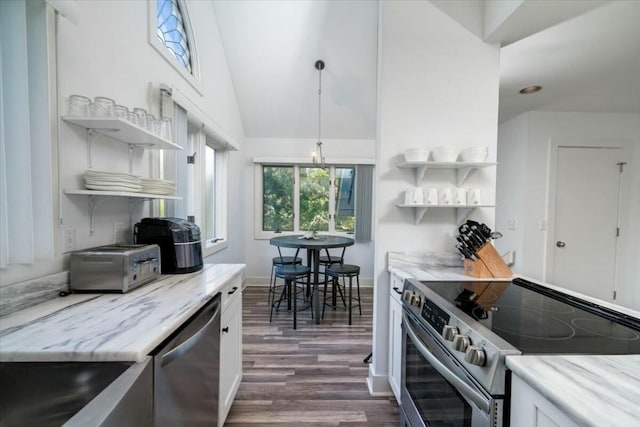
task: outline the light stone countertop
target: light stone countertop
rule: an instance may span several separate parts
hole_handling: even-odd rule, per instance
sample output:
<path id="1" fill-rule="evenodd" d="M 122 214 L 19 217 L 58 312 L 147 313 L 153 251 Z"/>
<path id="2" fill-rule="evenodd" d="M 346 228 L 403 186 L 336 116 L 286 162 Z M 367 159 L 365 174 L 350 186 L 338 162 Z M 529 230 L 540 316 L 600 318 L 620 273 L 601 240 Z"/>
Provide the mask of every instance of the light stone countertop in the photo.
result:
<path id="1" fill-rule="evenodd" d="M 437 252 L 388 252 L 388 256 L 387 263 L 389 272 L 395 274 L 403 279 L 412 278 L 423 281 L 431 280 L 436 281 L 458 281 L 463 280 L 467 281 L 480 280 L 505 280 L 504 278 L 500 279 L 480 279 L 466 275 L 464 272 L 462 260 L 460 255 L 455 253 Z"/>
<path id="2" fill-rule="evenodd" d="M 203 270 L 188 274 L 162 276 L 157 280 L 125 294 L 73 294 L 55 299 L 20 311 L 0 319 L 0 361 L 47 361 L 51 362 L 66 361 L 140 361 L 203 306 L 227 284 L 244 271 L 245 264 L 205 264 Z"/>
<path id="3" fill-rule="evenodd" d="M 579 425 L 584 426 L 603 427 L 640 426 L 640 355 L 560 355 L 526 356 L 507 356 L 506 366 Z"/>

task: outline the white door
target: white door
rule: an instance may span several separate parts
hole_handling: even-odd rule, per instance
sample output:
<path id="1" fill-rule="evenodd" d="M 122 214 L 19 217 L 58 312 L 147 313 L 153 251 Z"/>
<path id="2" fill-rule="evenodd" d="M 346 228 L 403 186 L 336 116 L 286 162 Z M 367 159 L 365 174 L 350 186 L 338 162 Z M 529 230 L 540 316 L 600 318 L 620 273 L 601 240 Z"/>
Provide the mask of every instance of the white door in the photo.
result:
<path id="1" fill-rule="evenodd" d="M 555 208 L 553 236 L 553 262 L 551 283 L 607 301 L 615 300 L 615 274 L 618 231 L 621 163 L 624 153 L 622 148 L 558 147 Z"/>

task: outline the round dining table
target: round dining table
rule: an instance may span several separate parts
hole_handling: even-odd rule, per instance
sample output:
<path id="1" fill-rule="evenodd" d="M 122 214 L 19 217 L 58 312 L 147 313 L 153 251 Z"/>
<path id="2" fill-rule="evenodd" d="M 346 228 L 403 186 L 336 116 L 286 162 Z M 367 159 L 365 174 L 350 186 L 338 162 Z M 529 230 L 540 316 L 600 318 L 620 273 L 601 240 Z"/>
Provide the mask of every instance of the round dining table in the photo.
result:
<path id="1" fill-rule="evenodd" d="M 354 240 L 348 237 L 332 235 L 317 235 L 312 238 L 307 238 L 302 235 L 287 235 L 275 237 L 270 239 L 270 244 L 278 247 L 302 249 L 306 249 L 307 255 L 307 265 L 311 268 L 313 276 L 313 307 L 316 325 L 320 323 L 321 306 L 320 302 L 319 283 L 319 263 L 321 250 L 325 249 L 346 247 L 354 245 Z"/>

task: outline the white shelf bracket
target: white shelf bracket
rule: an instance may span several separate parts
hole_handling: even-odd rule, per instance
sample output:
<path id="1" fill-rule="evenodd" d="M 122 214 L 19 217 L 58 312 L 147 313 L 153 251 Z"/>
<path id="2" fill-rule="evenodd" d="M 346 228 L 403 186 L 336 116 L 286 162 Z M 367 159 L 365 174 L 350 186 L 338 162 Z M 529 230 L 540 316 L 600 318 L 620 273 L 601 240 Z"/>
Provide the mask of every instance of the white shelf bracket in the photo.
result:
<path id="1" fill-rule="evenodd" d="M 93 143 L 97 137 L 98 135 L 95 131 L 94 129 L 87 129 L 87 165 L 89 169 L 92 169 L 92 147 Z"/>
<path id="2" fill-rule="evenodd" d="M 105 198 L 97 198 L 93 196 L 89 196 L 88 200 L 89 206 L 89 215 L 90 225 L 89 236 L 93 235 L 95 230 L 94 225 L 94 216 L 95 210 L 97 206 L 100 201 L 105 200 Z"/>
<path id="3" fill-rule="evenodd" d="M 427 166 L 423 165 L 416 168 L 415 169 L 415 185 L 419 187 L 425 174 L 427 170 Z"/>
<path id="4" fill-rule="evenodd" d="M 461 187 L 471 171 L 475 168 L 471 166 L 466 166 L 464 167 L 456 169 L 457 187 Z"/>
<path id="5" fill-rule="evenodd" d="M 425 214 L 428 209 L 428 207 L 414 207 L 414 224 L 416 225 L 420 223 Z"/>

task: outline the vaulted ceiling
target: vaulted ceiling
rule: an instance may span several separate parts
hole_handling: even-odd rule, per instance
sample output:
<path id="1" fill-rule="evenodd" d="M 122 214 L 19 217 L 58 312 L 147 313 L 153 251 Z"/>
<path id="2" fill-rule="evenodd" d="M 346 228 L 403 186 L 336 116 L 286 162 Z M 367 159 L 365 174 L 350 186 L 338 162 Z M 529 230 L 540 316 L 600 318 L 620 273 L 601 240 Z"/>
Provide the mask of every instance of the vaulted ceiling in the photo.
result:
<path id="1" fill-rule="evenodd" d="M 318 72 L 314 67 L 315 60 L 322 59 L 327 63 L 322 75 L 322 138 L 376 138 L 376 103 L 378 2 L 361 0 L 317 0 L 239 1 L 219 0 L 214 3 L 247 137 L 314 138 L 318 136 Z M 471 0 L 448 1 L 431 0 L 434 5 L 479 37 L 491 42 L 501 43 L 500 122 L 531 110 L 622 112 L 640 112 L 640 1 L 577 0 L 564 2 L 540 0 L 485 1 Z M 520 95 L 517 90 L 528 85 L 542 85 L 543 91 L 530 95 Z"/>

